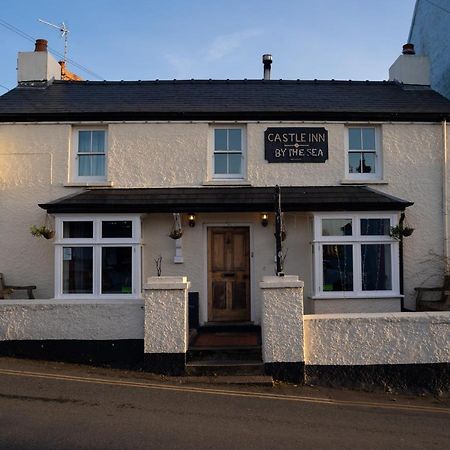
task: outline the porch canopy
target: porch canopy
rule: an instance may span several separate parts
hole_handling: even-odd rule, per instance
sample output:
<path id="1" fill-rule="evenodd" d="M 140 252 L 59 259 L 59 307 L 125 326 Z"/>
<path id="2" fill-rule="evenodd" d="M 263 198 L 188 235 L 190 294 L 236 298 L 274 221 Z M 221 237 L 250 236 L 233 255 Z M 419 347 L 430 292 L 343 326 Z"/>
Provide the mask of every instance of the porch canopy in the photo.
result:
<path id="1" fill-rule="evenodd" d="M 176 213 L 207 212 L 274 212 L 274 201 L 275 187 L 259 187 L 237 186 L 235 187 L 192 187 L 91 189 L 47 203 L 38 205 L 49 213 L 161 213 L 165 212 Z M 412 203 L 375 190 L 365 186 L 290 186 L 281 188 L 282 211 L 402 211 Z"/>

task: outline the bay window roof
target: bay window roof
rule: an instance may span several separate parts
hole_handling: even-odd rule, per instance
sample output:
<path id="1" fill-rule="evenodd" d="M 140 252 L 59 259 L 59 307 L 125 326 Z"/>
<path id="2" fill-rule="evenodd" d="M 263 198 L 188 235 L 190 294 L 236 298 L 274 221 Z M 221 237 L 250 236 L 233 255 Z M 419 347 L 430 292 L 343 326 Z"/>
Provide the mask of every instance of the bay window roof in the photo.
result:
<path id="1" fill-rule="evenodd" d="M 267 212 L 274 211 L 275 188 L 271 187 L 177 187 L 165 188 L 91 189 L 47 203 L 38 205 L 49 213 L 137 213 L 186 212 Z M 412 203 L 375 190 L 365 186 L 290 186 L 281 188 L 282 211 L 402 211 Z"/>

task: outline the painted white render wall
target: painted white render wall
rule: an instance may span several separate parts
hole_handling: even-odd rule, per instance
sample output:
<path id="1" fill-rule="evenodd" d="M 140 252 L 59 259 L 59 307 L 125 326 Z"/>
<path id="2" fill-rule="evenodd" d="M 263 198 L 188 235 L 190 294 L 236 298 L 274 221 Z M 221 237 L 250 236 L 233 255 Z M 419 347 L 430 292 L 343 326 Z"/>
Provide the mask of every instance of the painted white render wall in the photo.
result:
<path id="1" fill-rule="evenodd" d="M 305 356 L 305 365 L 361 365 L 384 364 L 409 364 L 450 362 L 450 312 L 424 312 L 420 313 L 351 314 L 329 314 L 304 316 Z"/>
<path id="2" fill-rule="evenodd" d="M 72 126 L 63 124 L 0 124 L 0 189 L 1 203 L 0 226 L 0 271 L 4 273 L 9 284 L 37 284 L 36 298 L 53 297 L 54 253 L 52 242 L 34 238 L 29 234 L 29 225 L 43 225 L 46 213 L 36 205 L 81 191 L 78 185 L 67 186 L 71 166 L 70 151 Z M 413 235 L 405 241 L 405 306 L 412 308 L 414 304 L 414 287 L 424 285 L 440 285 L 443 273 L 442 170 L 443 152 L 442 124 L 385 123 L 381 127 L 384 184 L 374 184 L 373 188 L 416 203 L 406 211 L 408 224 L 416 229 Z M 201 186 L 210 180 L 207 169 L 211 156 L 209 125 L 205 123 L 115 124 L 108 125 L 108 180 L 118 187 Z M 342 123 L 316 123 L 285 122 L 281 123 L 247 123 L 247 182 L 254 186 L 293 185 L 338 185 L 345 180 L 345 147 L 346 125 Z M 260 226 L 259 214 L 198 215 L 197 227 L 186 229 L 183 238 L 185 264 L 173 265 L 174 243 L 168 236 L 173 218 L 169 215 L 148 215 L 144 221 L 144 278 L 155 274 L 153 258 L 163 254 L 163 275 L 187 275 L 192 282 L 192 290 L 202 292 L 205 274 L 205 256 L 198 251 L 205 248 L 204 226 L 208 222 L 226 224 L 247 223 L 252 225 L 253 247 L 258 253 L 258 263 L 252 271 L 254 283 L 258 283 L 264 275 L 273 275 L 273 249 L 270 243 L 273 236 L 273 216 L 267 229 Z M 264 159 L 263 131 L 270 126 L 325 126 L 329 136 L 329 160 L 322 164 L 268 164 Z M 305 282 L 305 296 L 311 293 L 311 257 L 309 224 L 304 215 L 286 214 L 288 237 L 286 243 L 288 251 L 286 272 L 298 274 Z M 254 310 L 255 319 L 260 314 Z"/>
<path id="3" fill-rule="evenodd" d="M 401 298 L 359 298 L 355 299 L 343 298 L 339 299 L 316 299 L 312 300 L 313 304 L 313 312 L 316 314 L 343 313 L 371 313 L 394 312 L 401 312 Z"/>
<path id="4" fill-rule="evenodd" d="M 264 363 L 289 362 L 304 362 L 303 297 L 303 282 L 299 280 L 297 276 L 287 276 L 282 277 L 272 276 L 265 276 L 260 284 L 262 292 L 262 318 L 261 322 L 262 344 L 262 355 Z"/>
<path id="5" fill-rule="evenodd" d="M 81 300 L 2 300 L 0 304 L 0 341 L 7 340 L 103 340 L 144 339 L 144 301 L 136 300 L 123 301 L 119 300 L 101 301 Z"/>
<path id="6" fill-rule="evenodd" d="M 420 313 L 348 314 L 320 314 L 303 316 L 305 359 L 305 365 L 362 365 L 385 364 L 421 364 L 450 362 L 450 312 L 424 312 Z M 75 339 L 94 340 L 144 339 L 144 302 L 139 300 L 128 301 L 50 300 L 7 300 L 0 302 L 0 341 L 17 340 Z M 177 316 L 180 320 L 184 320 L 184 316 Z"/>
<path id="7" fill-rule="evenodd" d="M 174 277 L 163 276 L 159 277 L 149 277 L 144 287 L 145 320 L 144 321 L 144 353 L 186 353 L 189 343 L 188 316 L 188 290 L 191 284 L 187 281 L 187 277 Z"/>

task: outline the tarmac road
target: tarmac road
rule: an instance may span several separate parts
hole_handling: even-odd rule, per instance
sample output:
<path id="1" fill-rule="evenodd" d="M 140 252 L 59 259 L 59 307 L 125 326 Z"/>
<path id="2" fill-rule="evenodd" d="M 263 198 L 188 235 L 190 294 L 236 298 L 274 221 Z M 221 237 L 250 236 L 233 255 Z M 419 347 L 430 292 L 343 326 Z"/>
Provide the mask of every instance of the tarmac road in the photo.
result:
<path id="1" fill-rule="evenodd" d="M 302 448 L 389 449 L 450 449 L 450 400 L 397 395 L 360 393 L 338 390 L 298 387 L 283 385 L 272 388 L 240 387 L 220 387 L 212 385 L 181 384 L 179 379 L 168 379 L 146 374 L 65 364 L 0 358 L 0 449 L 170 449 L 298 449 Z"/>

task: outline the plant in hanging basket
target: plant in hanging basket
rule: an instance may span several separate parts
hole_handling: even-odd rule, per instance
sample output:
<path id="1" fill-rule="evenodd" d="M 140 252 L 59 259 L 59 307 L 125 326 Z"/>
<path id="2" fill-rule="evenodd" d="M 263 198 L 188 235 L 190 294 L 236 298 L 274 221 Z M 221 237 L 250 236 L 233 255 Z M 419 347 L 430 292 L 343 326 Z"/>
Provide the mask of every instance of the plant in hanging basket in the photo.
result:
<path id="1" fill-rule="evenodd" d="M 181 238 L 183 234 L 183 231 L 180 229 L 175 229 L 170 232 L 169 237 L 175 240 Z"/>
<path id="2" fill-rule="evenodd" d="M 46 239 L 52 239 L 54 236 L 54 230 L 52 230 L 44 225 L 39 227 L 32 225 L 30 229 L 31 234 L 36 237 L 43 237 Z"/>
<path id="3" fill-rule="evenodd" d="M 400 224 L 390 228 L 390 236 L 395 239 L 400 240 L 405 237 L 408 237 L 412 235 L 414 231 L 414 228 L 401 224 Z"/>

